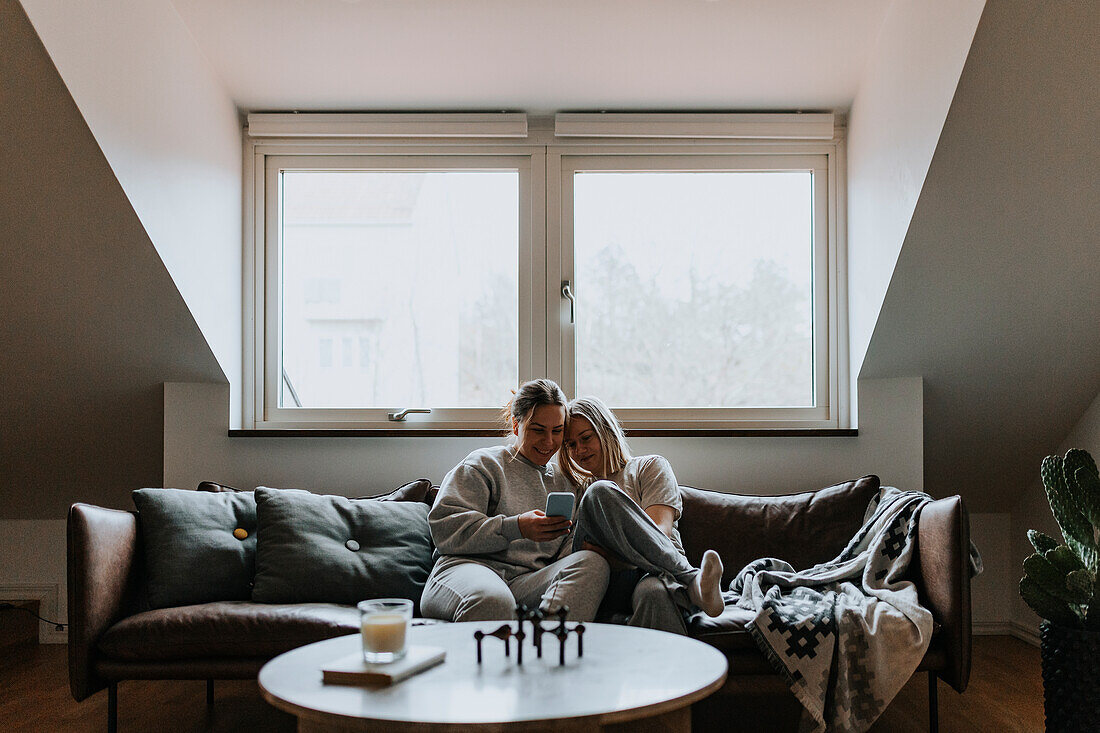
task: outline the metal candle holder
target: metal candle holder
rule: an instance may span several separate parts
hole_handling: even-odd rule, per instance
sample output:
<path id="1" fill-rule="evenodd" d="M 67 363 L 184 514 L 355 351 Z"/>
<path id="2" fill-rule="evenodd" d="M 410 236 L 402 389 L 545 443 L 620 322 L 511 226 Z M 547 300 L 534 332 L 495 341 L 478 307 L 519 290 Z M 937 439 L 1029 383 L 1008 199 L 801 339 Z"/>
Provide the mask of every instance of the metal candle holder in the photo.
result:
<path id="1" fill-rule="evenodd" d="M 524 622 L 531 623 L 531 636 L 538 658 L 542 658 L 542 634 L 550 634 L 559 640 L 559 665 L 565 665 L 565 649 L 569 634 L 573 633 L 577 634 L 578 650 L 578 658 L 583 657 L 583 636 L 585 628 L 583 623 L 576 623 L 573 629 L 567 629 L 566 620 L 569 608 L 563 605 L 553 616 L 557 616 L 559 622 L 557 628 L 543 628 L 543 621 L 547 616 L 539 609 L 528 609 L 524 604 L 516 604 L 516 626 L 514 630 L 507 622 L 492 632 L 474 631 L 477 651 L 477 663 L 482 665 L 482 642 L 485 637 L 493 637 L 504 641 L 505 657 L 510 657 L 510 639 L 515 638 L 517 642 L 517 664 L 523 666 L 523 641 L 528 635 L 524 630 Z"/>

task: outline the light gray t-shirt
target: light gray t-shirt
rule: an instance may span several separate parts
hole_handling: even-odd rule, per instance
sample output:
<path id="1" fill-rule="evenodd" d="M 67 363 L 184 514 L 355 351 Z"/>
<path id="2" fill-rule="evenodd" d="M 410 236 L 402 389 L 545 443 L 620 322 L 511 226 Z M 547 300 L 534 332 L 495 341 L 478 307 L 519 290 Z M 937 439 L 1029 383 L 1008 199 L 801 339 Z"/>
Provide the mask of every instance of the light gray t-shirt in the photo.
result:
<path id="1" fill-rule="evenodd" d="M 534 509 L 545 509 L 547 495 L 552 492 L 575 492 L 571 483 L 560 469 L 552 463 L 542 467 L 533 463 L 508 446 L 498 446 L 473 451 L 443 479 L 438 495 L 428 517 L 432 537 L 443 565 L 472 560 L 492 568 L 506 580 L 543 568 L 568 553 L 571 535 L 548 542 L 537 542 L 523 538 L 519 530 L 518 515 Z"/>
<path id="2" fill-rule="evenodd" d="M 671 539 L 681 554 L 685 554 L 678 529 L 678 521 L 682 512 L 682 501 L 678 483 L 671 466 L 664 457 L 657 455 L 646 455 L 632 457 L 621 470 L 606 478 L 615 483 L 644 510 L 653 505 L 664 505 L 672 507 L 675 512 Z"/>

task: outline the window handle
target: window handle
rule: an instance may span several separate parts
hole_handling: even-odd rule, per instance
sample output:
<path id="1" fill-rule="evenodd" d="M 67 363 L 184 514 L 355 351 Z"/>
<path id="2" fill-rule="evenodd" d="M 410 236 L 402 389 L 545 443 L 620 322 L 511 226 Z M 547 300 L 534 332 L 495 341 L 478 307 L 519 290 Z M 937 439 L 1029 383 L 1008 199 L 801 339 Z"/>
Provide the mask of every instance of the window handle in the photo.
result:
<path id="1" fill-rule="evenodd" d="M 570 304 L 570 318 L 569 322 L 572 324 L 575 323 L 575 317 L 576 299 L 571 287 L 571 282 L 568 280 L 561 282 L 561 296 L 569 300 Z"/>
<path id="2" fill-rule="evenodd" d="M 413 413 L 422 413 L 426 414 L 431 413 L 431 408 L 406 408 L 398 412 L 388 413 L 388 419 L 391 421 L 405 421 L 408 414 Z"/>

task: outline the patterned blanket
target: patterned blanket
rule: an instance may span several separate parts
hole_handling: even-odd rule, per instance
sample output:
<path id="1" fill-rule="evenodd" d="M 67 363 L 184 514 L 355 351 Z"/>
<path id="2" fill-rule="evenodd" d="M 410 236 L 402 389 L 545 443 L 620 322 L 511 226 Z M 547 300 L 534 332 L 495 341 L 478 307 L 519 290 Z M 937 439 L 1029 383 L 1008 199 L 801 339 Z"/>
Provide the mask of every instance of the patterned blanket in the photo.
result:
<path id="1" fill-rule="evenodd" d="M 787 682 L 813 721 L 804 718 L 803 727 L 818 731 L 865 731 L 879 716 L 915 670 L 928 648 L 933 626 L 932 614 L 918 604 L 918 593 L 912 582 L 902 580 L 913 553 L 919 510 L 931 500 L 927 494 L 884 487 L 868 507 L 863 526 L 837 558 L 799 573 L 781 559 L 765 558 L 752 562 L 737 575 L 724 599 L 757 614 L 748 627 L 757 644 Z"/>

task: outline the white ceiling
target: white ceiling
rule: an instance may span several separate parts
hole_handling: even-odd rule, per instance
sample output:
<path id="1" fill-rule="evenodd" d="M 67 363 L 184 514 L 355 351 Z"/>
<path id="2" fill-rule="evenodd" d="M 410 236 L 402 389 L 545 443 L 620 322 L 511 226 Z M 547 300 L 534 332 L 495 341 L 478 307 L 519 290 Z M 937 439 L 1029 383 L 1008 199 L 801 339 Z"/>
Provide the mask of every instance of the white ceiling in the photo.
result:
<path id="1" fill-rule="evenodd" d="M 303 110 L 519 110 L 539 115 L 562 110 L 743 110 L 848 109 L 891 0 L 480 0 L 171 0 L 235 103 L 244 111 Z"/>

